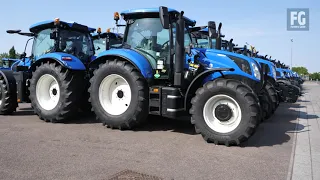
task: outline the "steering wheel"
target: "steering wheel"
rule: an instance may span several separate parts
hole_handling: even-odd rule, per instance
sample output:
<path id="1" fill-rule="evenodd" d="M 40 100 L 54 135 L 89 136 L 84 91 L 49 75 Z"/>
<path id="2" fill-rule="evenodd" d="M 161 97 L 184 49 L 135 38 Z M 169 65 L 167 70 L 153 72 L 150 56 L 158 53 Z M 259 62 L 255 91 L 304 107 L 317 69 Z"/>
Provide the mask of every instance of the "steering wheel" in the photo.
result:
<path id="1" fill-rule="evenodd" d="M 167 47 L 169 47 L 169 44 L 170 40 L 166 41 L 163 45 L 162 43 L 161 49 L 163 49 L 167 43 Z"/>

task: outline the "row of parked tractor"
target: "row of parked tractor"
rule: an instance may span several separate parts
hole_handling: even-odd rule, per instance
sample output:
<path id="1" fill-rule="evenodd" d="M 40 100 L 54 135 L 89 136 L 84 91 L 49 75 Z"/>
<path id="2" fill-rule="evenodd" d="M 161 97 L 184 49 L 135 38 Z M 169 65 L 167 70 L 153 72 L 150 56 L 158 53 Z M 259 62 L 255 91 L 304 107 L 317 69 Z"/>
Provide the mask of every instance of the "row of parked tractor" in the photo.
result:
<path id="1" fill-rule="evenodd" d="M 179 119 L 188 121 L 194 125 L 196 132 L 202 135 L 205 140 L 216 144 L 237 145 L 251 137 L 256 130 L 258 125 L 272 116 L 281 102 L 295 103 L 301 94 L 301 85 L 303 81 L 298 74 L 292 71 L 281 62 L 259 54 L 254 48 L 240 47 L 234 44 L 232 39 L 227 41 L 221 33 L 222 23 L 216 27 L 215 21 L 209 21 L 207 25 L 201 26 L 196 26 L 196 21 L 186 17 L 183 12 L 161 6 L 157 8 L 127 10 L 120 13 L 114 13 L 115 26 L 124 28 L 123 34 L 108 31 L 103 33 L 100 28 L 96 29 L 74 22 L 67 22 L 56 19 L 37 23 L 31 26 L 27 33 L 20 30 L 7 30 L 8 34 L 17 34 L 29 37 L 25 50 L 29 41 L 33 41 L 31 54 L 23 53 L 19 59 L 3 59 L 3 63 L 11 63 L 0 70 L 0 114 L 9 115 L 16 111 L 19 103 L 30 103 L 34 111 L 43 121 L 55 123 L 64 122 L 71 118 L 76 118 L 88 113 L 93 113 L 101 122 L 105 126 L 115 129 L 125 130 L 141 126 L 146 122 L 149 116 L 158 116 L 173 119 Z M 120 16 L 126 24 L 119 24 Z"/>

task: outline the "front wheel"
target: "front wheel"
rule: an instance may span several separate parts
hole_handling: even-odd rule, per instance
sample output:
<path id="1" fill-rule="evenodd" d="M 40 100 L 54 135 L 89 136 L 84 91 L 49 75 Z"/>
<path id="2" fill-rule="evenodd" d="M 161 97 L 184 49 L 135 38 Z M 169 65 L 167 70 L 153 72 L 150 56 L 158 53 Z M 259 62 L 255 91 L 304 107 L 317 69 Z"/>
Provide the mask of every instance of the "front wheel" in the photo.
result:
<path id="1" fill-rule="evenodd" d="M 149 102 L 148 99 L 148 87 L 147 83 L 141 74 L 133 65 L 128 62 L 122 61 L 115 59 L 116 60 L 107 61 L 103 64 L 95 71 L 93 76 L 90 81 L 91 85 L 89 89 L 91 105 L 94 111 L 99 120 L 106 126 L 111 128 L 126 129 L 131 129 L 145 121 L 148 115 Z"/>
<path id="2" fill-rule="evenodd" d="M 189 110 L 192 117 L 191 123 L 195 125 L 196 132 L 201 133 L 204 139 L 208 142 L 213 142 L 216 144 L 224 144 L 228 146 L 234 144 L 238 145 L 242 142 L 247 140 L 254 132 L 259 123 L 261 114 L 258 98 L 248 86 L 238 81 L 229 79 L 217 79 L 207 83 L 202 87 L 197 90 L 195 97 L 191 101 L 193 107 Z"/>

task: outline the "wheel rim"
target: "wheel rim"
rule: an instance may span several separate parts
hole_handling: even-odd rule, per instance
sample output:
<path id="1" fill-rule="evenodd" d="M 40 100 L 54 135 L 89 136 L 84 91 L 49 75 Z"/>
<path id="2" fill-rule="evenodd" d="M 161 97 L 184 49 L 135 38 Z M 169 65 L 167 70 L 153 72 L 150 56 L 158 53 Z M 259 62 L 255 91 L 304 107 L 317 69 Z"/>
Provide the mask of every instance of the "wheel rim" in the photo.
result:
<path id="1" fill-rule="evenodd" d="M 111 74 L 104 78 L 100 85 L 99 90 L 99 99 L 100 103 L 105 111 L 110 114 L 113 115 L 119 115 L 125 112 L 128 108 L 130 104 L 131 100 L 131 89 L 128 83 L 122 76 L 115 74 Z"/>
<path id="2" fill-rule="evenodd" d="M 223 133 L 228 133 L 232 131 L 237 128 L 241 121 L 242 116 L 241 109 L 239 105 L 232 97 L 225 95 L 216 95 L 207 100 L 207 101 L 204 106 L 203 111 L 203 116 L 206 123 L 209 127 L 210 128 L 216 132 Z M 217 117 L 217 113 L 219 113 L 219 111 L 225 113 L 221 115 Z M 227 112 L 233 113 L 231 115 L 229 114 L 224 114 Z M 222 110 L 224 109 L 225 111 Z"/>
<path id="3" fill-rule="evenodd" d="M 57 81 L 52 75 L 46 74 L 41 76 L 36 85 L 36 97 L 39 104 L 42 108 L 46 110 L 50 110 L 54 109 L 57 105 L 59 101 L 60 97 L 60 90 L 59 85 Z"/>

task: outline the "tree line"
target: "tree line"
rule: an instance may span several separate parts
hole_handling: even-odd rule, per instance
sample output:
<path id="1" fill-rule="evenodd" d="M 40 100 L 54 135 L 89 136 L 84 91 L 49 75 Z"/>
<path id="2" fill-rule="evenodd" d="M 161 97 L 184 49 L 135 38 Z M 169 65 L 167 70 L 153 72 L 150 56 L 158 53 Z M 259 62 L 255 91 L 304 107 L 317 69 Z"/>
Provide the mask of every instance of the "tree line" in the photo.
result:
<path id="1" fill-rule="evenodd" d="M 309 73 L 307 68 L 303 67 L 293 67 L 292 70 L 296 72 L 300 75 L 307 76 L 309 76 L 310 79 L 315 80 L 320 80 L 320 72 L 310 73 Z"/>

